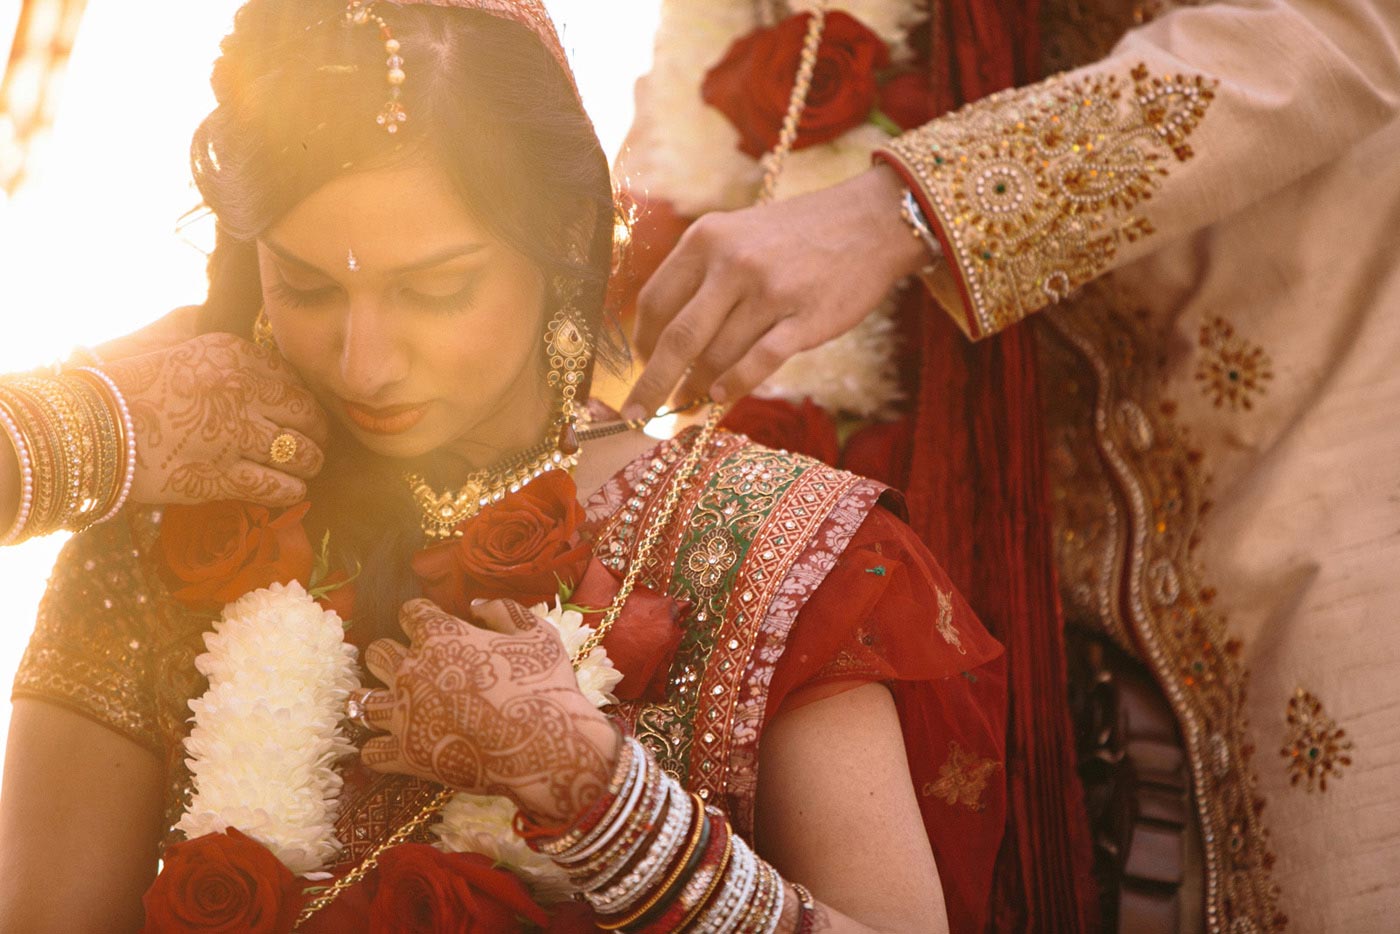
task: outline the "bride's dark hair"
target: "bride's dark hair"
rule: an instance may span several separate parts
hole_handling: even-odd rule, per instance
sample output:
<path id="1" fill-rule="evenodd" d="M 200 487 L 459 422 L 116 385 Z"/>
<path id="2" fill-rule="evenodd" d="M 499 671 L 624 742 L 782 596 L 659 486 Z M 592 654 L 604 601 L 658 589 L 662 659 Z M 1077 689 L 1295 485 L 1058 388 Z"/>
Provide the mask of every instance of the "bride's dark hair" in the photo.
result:
<path id="1" fill-rule="evenodd" d="M 210 290 L 200 318 L 201 331 L 226 331 L 248 338 L 262 300 L 255 241 L 297 203 L 336 176 L 422 155 L 433 159 L 450 176 L 468 211 L 503 241 L 533 261 L 549 281 L 564 275 L 579 285 L 578 306 L 593 318 L 595 336 L 615 333 L 604 324 L 604 295 L 612 257 L 613 195 L 607 158 L 564 70 L 530 28 L 479 11 L 425 4 L 379 6 L 400 44 L 407 79 L 401 89 L 408 120 L 396 136 L 374 121 L 388 97 L 384 43 L 377 26 L 344 26 L 344 0 L 250 0 L 236 15 L 233 31 L 224 41 L 211 80 L 218 105 L 194 134 L 191 157 L 196 184 L 218 221 L 216 247 L 209 263 Z M 332 442 L 325 471 L 311 484 L 312 526 L 329 530 L 338 565 L 358 565 L 356 617 L 372 629 L 393 626 L 397 604 L 415 593 L 408 569 L 410 553 L 422 543 L 416 513 L 397 467 L 365 452 L 341 431 Z"/>

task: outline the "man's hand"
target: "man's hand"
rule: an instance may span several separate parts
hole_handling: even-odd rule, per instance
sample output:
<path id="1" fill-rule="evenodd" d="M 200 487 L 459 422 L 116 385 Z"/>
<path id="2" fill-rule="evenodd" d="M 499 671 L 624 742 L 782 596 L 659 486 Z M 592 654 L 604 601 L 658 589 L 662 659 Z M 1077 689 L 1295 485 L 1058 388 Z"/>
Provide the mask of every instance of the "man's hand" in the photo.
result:
<path id="1" fill-rule="evenodd" d="M 633 345 L 648 363 L 624 406 L 624 414 L 631 419 L 653 414 L 671 398 L 682 404 L 709 394 L 718 402 L 732 401 L 752 391 L 796 353 L 819 345 L 850 330 L 879 306 L 895 284 L 932 261 L 924 244 L 914 236 L 899 214 L 902 185 L 892 169 L 881 166 L 834 187 L 777 203 L 700 217 L 640 293 Z"/>

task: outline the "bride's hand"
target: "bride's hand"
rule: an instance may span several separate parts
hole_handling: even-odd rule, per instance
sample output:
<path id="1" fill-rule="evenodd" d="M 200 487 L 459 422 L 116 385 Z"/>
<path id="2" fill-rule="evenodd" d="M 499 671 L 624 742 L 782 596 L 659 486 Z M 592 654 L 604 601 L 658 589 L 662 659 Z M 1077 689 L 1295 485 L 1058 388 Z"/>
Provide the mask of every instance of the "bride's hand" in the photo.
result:
<path id="1" fill-rule="evenodd" d="M 306 497 L 306 481 L 320 471 L 328 428 L 324 413 L 284 361 L 269 351 L 229 334 L 206 334 L 173 346 L 112 362 L 102 367 L 121 389 L 131 411 L 137 440 L 137 466 L 131 500 L 148 504 L 195 503 L 223 499 L 240 499 L 272 506 L 292 505 Z M 290 461 L 277 462 L 273 455 L 274 440 L 289 434 Z"/>
<path id="2" fill-rule="evenodd" d="M 473 623 L 453 617 L 425 599 L 404 604 L 399 621 L 411 644 L 407 647 L 387 638 L 371 643 L 365 655 L 367 667 L 388 687 L 371 692 L 365 700 L 365 721 L 390 735 L 369 740 L 362 749 L 363 762 L 376 770 L 414 775 L 472 793 L 510 796 L 529 816 L 546 823 L 567 823 L 583 812 L 605 790 L 619 753 L 618 731 L 579 690 L 569 657 L 556 631 L 514 601 L 490 601 L 473 608 Z"/>

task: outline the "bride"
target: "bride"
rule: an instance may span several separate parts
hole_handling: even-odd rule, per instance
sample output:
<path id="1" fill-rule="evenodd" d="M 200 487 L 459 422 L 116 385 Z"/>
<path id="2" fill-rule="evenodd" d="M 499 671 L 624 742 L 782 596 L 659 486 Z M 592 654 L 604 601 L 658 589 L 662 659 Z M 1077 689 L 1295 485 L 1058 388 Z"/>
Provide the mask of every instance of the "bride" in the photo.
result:
<path id="1" fill-rule="evenodd" d="M 251 0 L 240 12 L 212 76 L 218 104 L 193 141 L 195 177 L 220 226 L 198 337 L 174 349 L 111 365 L 115 384 L 169 386 L 163 410 L 132 411 L 146 462 L 173 410 L 202 418 L 257 403 L 257 378 L 206 386 L 181 377 L 213 361 L 235 367 L 274 347 L 332 423 L 323 466 L 302 503 L 280 510 L 228 499 L 156 509 L 134 507 L 74 538 L 59 560 L 19 677 L 0 808 L 0 928 L 5 931 L 362 930 L 927 931 L 980 928 L 1002 824 L 1001 655 L 879 485 L 723 432 L 713 411 L 705 425 L 658 445 L 587 397 L 595 362 L 616 357 L 602 307 L 612 256 L 614 210 L 608 168 L 539 0 L 346 4 L 332 0 Z M 248 429 L 269 465 L 322 456 L 303 412 Z M 205 476 L 181 488 L 217 498 L 227 478 Z"/>

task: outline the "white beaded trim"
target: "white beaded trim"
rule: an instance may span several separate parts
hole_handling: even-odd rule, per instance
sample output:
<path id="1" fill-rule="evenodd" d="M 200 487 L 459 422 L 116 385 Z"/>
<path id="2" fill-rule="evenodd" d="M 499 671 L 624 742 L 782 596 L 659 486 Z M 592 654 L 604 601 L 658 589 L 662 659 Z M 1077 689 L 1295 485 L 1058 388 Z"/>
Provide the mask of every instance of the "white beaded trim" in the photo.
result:
<path id="1" fill-rule="evenodd" d="M 21 498 L 15 520 L 0 542 L 0 546 L 11 545 L 18 541 L 23 534 L 32 510 L 34 494 L 34 478 L 31 459 L 27 446 L 17 424 L 9 413 L 0 408 L 0 422 L 4 427 L 17 454 L 21 480 Z"/>

